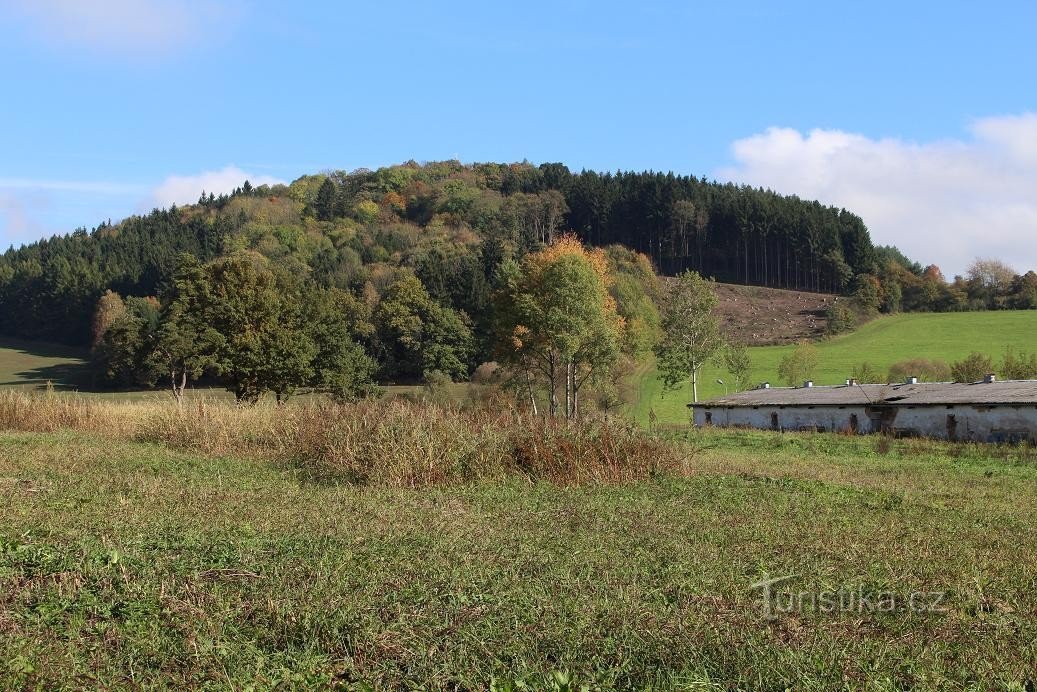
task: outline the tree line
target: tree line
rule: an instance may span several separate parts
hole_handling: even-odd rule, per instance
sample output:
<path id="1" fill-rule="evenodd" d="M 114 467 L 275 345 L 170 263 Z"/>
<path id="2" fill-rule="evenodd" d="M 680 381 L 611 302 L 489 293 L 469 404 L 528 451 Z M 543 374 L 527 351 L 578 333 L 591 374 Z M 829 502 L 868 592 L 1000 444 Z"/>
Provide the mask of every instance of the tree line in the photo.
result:
<path id="1" fill-rule="evenodd" d="M 543 401 L 549 414 L 578 418 L 586 391 L 609 392 L 614 383 L 608 376 L 621 361 L 634 359 L 655 340 L 659 322 L 654 307 L 655 278 L 647 258 L 621 248 L 588 250 L 572 236 L 563 236 L 540 250 L 500 263 L 491 280 L 494 317 L 488 328 L 488 353 L 482 353 L 469 317 L 435 300 L 415 273 L 401 271 L 379 296 L 360 297 L 340 288 L 327 287 L 285 269 L 253 250 L 241 250 L 204 262 L 187 253 L 181 255 L 168 286 L 157 296 L 125 297 L 109 290 L 99 299 L 91 322 L 93 362 L 107 385 L 130 388 L 164 386 L 181 403 L 187 386 L 198 381 L 222 385 L 241 403 L 252 405 L 268 394 L 280 403 L 300 392 L 323 393 L 340 400 L 355 400 L 377 391 L 376 381 L 432 382 L 466 380 L 484 356 L 498 359 L 503 382 L 537 411 Z"/>
<path id="2" fill-rule="evenodd" d="M 7 250 L 0 258 L 0 334 L 86 346 L 91 340 L 90 323 L 97 301 L 108 291 L 135 298 L 159 297 L 172 288 L 180 256 L 187 252 L 203 263 L 245 251 L 257 253 L 285 272 L 323 289 L 344 291 L 367 305 L 374 305 L 405 276 L 414 276 L 438 307 L 450 311 L 471 330 L 474 360 L 487 360 L 493 355 L 494 277 L 500 267 L 551 245 L 568 232 L 590 247 L 625 246 L 647 257 L 655 271 L 675 275 L 689 269 L 716 280 L 841 293 L 854 297 L 861 313 L 931 310 L 1037 308 L 1037 273 L 1017 274 L 998 262 L 981 261 L 965 276 L 947 280 L 936 266 L 922 267 L 892 247 L 874 247 L 862 221 L 850 212 L 759 189 L 670 174 L 572 172 L 562 164 L 465 164 L 449 161 L 303 176 L 289 185 L 255 187 L 248 183 L 229 194 L 202 193 L 197 204 L 161 210 Z M 383 355 L 401 369 L 381 367 L 380 375 L 391 379 L 411 377 L 417 369 L 395 353 Z"/>

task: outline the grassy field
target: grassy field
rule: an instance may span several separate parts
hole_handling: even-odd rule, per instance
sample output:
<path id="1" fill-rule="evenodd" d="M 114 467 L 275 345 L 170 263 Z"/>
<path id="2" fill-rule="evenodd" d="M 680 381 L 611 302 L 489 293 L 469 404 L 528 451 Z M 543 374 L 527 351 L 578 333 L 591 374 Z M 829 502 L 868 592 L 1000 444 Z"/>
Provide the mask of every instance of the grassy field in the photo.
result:
<path id="1" fill-rule="evenodd" d="M 43 391 L 49 386 L 59 391 L 69 391 L 93 399 L 139 402 L 171 401 L 171 395 L 166 389 L 130 391 L 96 391 L 93 386 L 94 378 L 90 368 L 86 350 L 64 345 L 7 338 L 0 338 L 0 389 L 13 389 L 21 391 Z M 219 387 L 191 387 L 185 392 L 188 400 L 234 400 L 231 393 Z M 421 385 L 392 385 L 384 388 L 388 394 L 396 396 L 419 396 L 422 392 Z M 448 386 L 447 394 L 460 402 L 467 394 L 465 383 Z"/>
<path id="2" fill-rule="evenodd" d="M 875 319 L 854 332 L 819 342 L 820 362 L 814 377 L 817 384 L 840 384 L 849 376 L 854 366 L 866 361 L 884 373 L 894 362 L 918 357 L 943 360 L 950 363 L 976 350 L 991 355 L 996 363 L 1007 346 L 1032 352 L 1037 331 L 1037 311 L 1003 311 L 995 312 L 899 314 Z M 692 400 L 690 385 L 673 392 L 665 392 L 653 368 L 642 369 L 639 378 L 639 399 L 631 406 L 635 418 L 643 423 L 648 420 L 650 410 L 654 410 L 660 422 L 669 423 L 685 422 L 689 419 L 686 404 Z M 793 346 L 751 347 L 753 366 L 752 381 L 781 384 L 776 370 L 780 359 L 792 350 Z M 700 376 L 699 399 L 722 395 L 726 389 L 715 381 L 728 376 L 718 368 L 709 364 Z"/>
<path id="3" fill-rule="evenodd" d="M 679 469 L 634 482 L 570 484 L 532 480 L 524 475 L 408 488 L 312 481 L 294 464 L 255 455 L 177 451 L 164 444 L 135 441 L 119 426 L 93 415 L 91 424 L 112 434 L 67 430 L 0 434 L 0 688 L 211 688 L 402 687 L 530 689 L 624 688 L 763 689 L 1019 689 L 1037 674 L 1037 460 L 1031 450 L 836 436 L 713 431 L 671 440 L 683 460 Z M 796 574 L 780 587 L 791 592 L 851 594 L 846 609 L 830 612 L 808 598 L 787 609 L 780 595 L 766 604 L 756 582 Z M 888 597 L 896 604 L 887 612 L 865 606 Z M 906 608 L 912 593 L 927 594 Z"/>

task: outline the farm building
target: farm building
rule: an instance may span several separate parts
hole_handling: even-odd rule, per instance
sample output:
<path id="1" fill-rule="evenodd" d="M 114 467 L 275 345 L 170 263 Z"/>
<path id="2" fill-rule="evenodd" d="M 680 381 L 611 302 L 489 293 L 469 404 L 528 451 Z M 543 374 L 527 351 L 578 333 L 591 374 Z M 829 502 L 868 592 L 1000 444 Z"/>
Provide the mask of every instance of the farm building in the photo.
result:
<path id="1" fill-rule="evenodd" d="M 884 432 L 899 436 L 919 436 L 944 439 L 998 442 L 1037 442 L 1037 381 L 1000 381 L 992 374 L 975 383 L 919 383 L 914 377 L 902 384 L 859 384 L 852 380 L 837 386 L 815 386 L 810 381 L 799 387 L 779 388 L 766 385 L 691 405 L 696 426 L 734 426 L 781 430 L 849 431 L 863 433 Z"/>

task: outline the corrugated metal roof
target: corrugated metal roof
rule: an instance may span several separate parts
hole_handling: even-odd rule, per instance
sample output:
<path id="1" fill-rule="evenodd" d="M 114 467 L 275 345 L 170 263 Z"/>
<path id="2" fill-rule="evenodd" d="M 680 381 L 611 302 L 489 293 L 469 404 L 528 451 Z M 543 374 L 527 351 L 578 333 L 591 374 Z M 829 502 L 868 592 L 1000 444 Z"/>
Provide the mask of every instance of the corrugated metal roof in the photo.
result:
<path id="1" fill-rule="evenodd" d="M 1037 380 L 1016 380 L 991 382 L 963 383 L 871 384 L 784 388 L 780 387 L 760 388 L 736 393 L 689 405 L 706 408 L 715 407 L 782 406 L 914 405 L 980 404 L 1037 405 Z"/>

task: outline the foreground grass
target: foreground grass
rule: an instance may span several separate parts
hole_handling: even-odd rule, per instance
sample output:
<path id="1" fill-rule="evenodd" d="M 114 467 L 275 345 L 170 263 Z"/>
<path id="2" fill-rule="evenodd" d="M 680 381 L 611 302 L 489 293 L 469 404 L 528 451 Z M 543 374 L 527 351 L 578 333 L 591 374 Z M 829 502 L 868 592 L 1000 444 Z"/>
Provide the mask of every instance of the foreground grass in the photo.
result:
<path id="1" fill-rule="evenodd" d="M 818 384 L 842 384 L 856 365 L 867 361 L 883 375 L 893 363 L 912 358 L 938 359 L 951 363 L 976 350 L 989 355 L 997 362 L 1007 346 L 1028 352 L 1033 350 L 1033 335 L 1037 329 L 1037 310 L 954 313 L 915 313 L 884 316 L 864 324 L 857 331 L 817 343 L 820 363 L 813 377 Z M 692 400 L 690 384 L 676 391 L 665 392 L 654 367 L 638 375 L 638 396 L 631 408 L 632 415 L 641 423 L 648 422 L 650 410 L 654 410 L 660 423 L 683 423 L 688 421 L 687 403 Z M 753 381 L 782 384 L 777 372 L 779 361 L 795 347 L 791 346 L 751 347 Z M 706 399 L 725 394 L 725 386 L 716 383 L 717 379 L 729 379 L 728 375 L 714 364 L 704 367 L 699 379 L 699 399 Z"/>
<path id="2" fill-rule="evenodd" d="M 175 452 L 161 445 L 112 440 L 93 432 L 0 433 L 0 537 L 0 687 L 300 687 L 369 682 L 381 687 L 475 688 L 521 680 L 535 687 L 565 688 L 565 679 L 602 687 L 724 687 L 822 689 L 845 687 L 956 689 L 1017 685 L 1034 676 L 1037 657 L 1037 521 L 1037 463 L 1030 452 L 871 438 L 717 432 L 684 438 L 685 471 L 628 484 L 567 487 L 522 479 L 405 489 L 311 483 L 293 467 L 269 460 Z M 766 616 L 754 581 L 792 573 L 795 590 L 946 591 L 945 613 L 801 612 Z"/>

